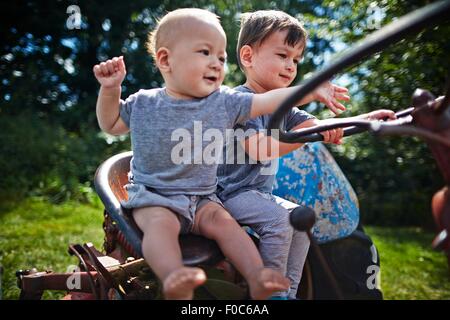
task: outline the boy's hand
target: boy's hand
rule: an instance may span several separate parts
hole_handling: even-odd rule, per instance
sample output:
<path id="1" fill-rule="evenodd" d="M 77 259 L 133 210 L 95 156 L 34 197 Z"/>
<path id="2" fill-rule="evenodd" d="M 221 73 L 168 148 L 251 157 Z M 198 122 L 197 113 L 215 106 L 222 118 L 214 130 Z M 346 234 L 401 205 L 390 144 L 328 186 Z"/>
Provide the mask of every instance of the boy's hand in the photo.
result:
<path id="1" fill-rule="evenodd" d="M 320 101 L 326 105 L 333 113 L 337 115 L 339 113 L 338 109 L 342 111 L 346 110 L 345 106 L 339 102 L 339 100 L 344 101 L 349 101 L 350 99 L 348 93 L 348 89 L 335 85 L 328 81 L 318 87 L 313 93 L 314 100 Z"/>
<path id="2" fill-rule="evenodd" d="M 362 117 L 360 118 L 367 120 L 383 120 L 387 118 L 387 120 L 394 120 L 397 118 L 393 110 L 381 109 L 380 110 L 376 110 L 368 113 L 367 114 L 363 114 L 358 117 Z"/>
<path id="3" fill-rule="evenodd" d="M 122 56 L 120 57 L 116 57 L 96 65 L 93 67 L 93 71 L 96 78 L 101 85 L 105 88 L 121 87 L 120 86 L 126 74 L 125 64 Z"/>
<path id="4" fill-rule="evenodd" d="M 321 132 L 319 133 L 324 137 L 323 142 L 326 143 L 342 144 L 342 140 L 344 132 L 342 128 L 337 128 Z M 303 122 L 301 127 L 304 128 L 320 125 L 326 125 L 329 121 L 325 120 L 313 119 Z"/>
<path id="5" fill-rule="evenodd" d="M 319 133 L 324 137 L 323 142 L 326 143 L 342 144 L 343 141 L 342 140 L 344 133 L 343 129 L 341 128 L 335 128 L 337 129 L 332 129 L 327 131 L 321 132 Z"/>

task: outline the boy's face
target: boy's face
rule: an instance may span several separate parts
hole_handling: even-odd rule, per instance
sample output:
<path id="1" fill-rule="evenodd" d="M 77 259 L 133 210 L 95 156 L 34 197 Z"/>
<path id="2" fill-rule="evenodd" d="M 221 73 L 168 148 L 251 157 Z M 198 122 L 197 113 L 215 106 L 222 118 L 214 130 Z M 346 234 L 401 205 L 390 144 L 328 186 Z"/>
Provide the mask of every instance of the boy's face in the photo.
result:
<path id="1" fill-rule="evenodd" d="M 263 41 L 261 45 L 252 47 L 252 59 L 250 67 L 246 68 L 246 78 L 259 88 L 261 92 L 289 86 L 295 78 L 297 74 L 297 66 L 301 58 L 302 53 L 304 49 L 303 45 L 300 43 L 293 47 L 285 43 L 288 30 L 275 32 Z"/>
<path id="2" fill-rule="evenodd" d="M 176 98 L 185 99 L 206 97 L 220 87 L 224 79 L 224 66 L 226 58 L 226 37 L 224 32 L 218 23 L 203 22 L 198 20 L 194 20 L 186 23 L 186 29 L 179 32 L 170 51 L 169 58 L 170 72 L 166 74 L 166 87 L 170 94 Z"/>

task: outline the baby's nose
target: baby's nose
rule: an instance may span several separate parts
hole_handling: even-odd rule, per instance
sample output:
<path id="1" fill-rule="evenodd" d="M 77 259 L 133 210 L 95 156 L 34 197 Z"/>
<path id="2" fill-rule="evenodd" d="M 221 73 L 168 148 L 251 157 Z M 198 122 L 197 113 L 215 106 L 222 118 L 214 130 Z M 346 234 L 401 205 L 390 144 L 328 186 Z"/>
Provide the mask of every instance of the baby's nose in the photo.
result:
<path id="1" fill-rule="evenodd" d="M 222 67 L 222 63 L 219 58 L 215 57 L 214 56 L 211 60 L 210 64 L 211 66 L 212 67 L 216 69 L 220 69 Z"/>

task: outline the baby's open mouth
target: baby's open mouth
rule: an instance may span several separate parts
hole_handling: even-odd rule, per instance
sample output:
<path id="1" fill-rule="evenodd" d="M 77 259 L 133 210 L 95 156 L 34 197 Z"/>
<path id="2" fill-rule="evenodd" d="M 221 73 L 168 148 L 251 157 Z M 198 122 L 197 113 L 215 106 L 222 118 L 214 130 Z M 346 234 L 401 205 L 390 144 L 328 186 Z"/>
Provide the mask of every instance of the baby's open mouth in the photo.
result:
<path id="1" fill-rule="evenodd" d="M 209 77 L 204 77 L 205 79 L 215 82 L 217 81 L 217 77 L 211 76 Z"/>

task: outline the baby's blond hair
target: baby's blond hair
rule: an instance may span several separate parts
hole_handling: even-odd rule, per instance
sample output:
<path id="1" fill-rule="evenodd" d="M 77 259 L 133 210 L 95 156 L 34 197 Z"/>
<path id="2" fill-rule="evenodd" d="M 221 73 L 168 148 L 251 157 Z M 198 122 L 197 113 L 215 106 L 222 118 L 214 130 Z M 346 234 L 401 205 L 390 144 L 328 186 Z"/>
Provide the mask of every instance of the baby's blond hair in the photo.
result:
<path id="1" fill-rule="evenodd" d="M 222 28 L 220 25 L 220 18 L 215 14 L 207 10 L 195 8 L 182 8 L 169 12 L 157 21 L 157 25 L 155 29 L 149 33 L 146 45 L 147 50 L 156 62 L 156 54 L 159 48 L 166 46 L 168 48 L 183 29 L 184 24 L 189 18 L 211 23 L 217 23 Z"/>

